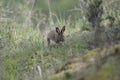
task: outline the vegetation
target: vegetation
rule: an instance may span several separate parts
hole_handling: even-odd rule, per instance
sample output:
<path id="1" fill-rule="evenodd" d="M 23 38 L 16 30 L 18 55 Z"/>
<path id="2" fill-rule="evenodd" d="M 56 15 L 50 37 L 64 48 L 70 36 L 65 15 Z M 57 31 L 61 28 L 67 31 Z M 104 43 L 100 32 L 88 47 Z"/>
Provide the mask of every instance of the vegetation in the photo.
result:
<path id="1" fill-rule="evenodd" d="M 119 60 L 120 46 L 118 45 L 114 45 L 116 46 L 109 47 L 108 49 L 104 48 L 103 50 L 99 48 L 93 50 L 82 58 L 81 59 L 77 59 L 73 61 L 71 61 L 67 64 L 65 64 L 65 67 L 64 65 L 60 72 L 55 75 L 51 77 L 50 76 L 50 80 L 62 80 L 60 79 L 65 80 L 102 80 L 100 79 L 105 80 L 119 80 L 119 74 L 120 74 L 117 70 L 119 66 L 119 62 L 120 58 Z"/>
<path id="2" fill-rule="evenodd" d="M 119 63 L 120 51 L 120 4 L 120 0 L 7 0 L 9 1 L 4 0 L 0 0 L 0 13 L 1 11 L 0 18 L 0 80 L 62 80 L 119 80 L 120 71 L 118 71 L 120 67 Z M 59 45 L 57 48 L 53 47 L 49 47 L 47 44 L 47 33 L 56 27 L 62 28 L 65 24 L 66 28 L 64 35 L 65 35 L 65 41 L 63 45 Z"/>

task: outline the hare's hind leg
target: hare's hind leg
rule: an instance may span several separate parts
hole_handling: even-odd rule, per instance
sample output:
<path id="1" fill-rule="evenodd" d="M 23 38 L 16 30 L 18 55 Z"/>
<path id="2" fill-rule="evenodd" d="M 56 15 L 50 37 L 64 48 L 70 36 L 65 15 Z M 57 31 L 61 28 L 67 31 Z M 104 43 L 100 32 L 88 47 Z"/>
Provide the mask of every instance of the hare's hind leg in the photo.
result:
<path id="1" fill-rule="evenodd" d="M 50 45 L 50 40 L 51 39 L 47 38 L 48 46 Z"/>

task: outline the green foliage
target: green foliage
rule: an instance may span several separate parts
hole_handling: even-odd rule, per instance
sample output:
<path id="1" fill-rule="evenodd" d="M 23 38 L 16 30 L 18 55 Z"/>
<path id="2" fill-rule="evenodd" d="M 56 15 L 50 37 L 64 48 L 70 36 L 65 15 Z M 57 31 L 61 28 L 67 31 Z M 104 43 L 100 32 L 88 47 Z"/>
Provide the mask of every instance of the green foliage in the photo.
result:
<path id="1" fill-rule="evenodd" d="M 119 60 L 120 55 L 118 53 L 118 55 L 109 57 L 105 63 L 104 65 L 100 65 L 101 67 L 99 71 L 98 72 L 94 72 L 94 67 L 89 68 L 91 67 L 89 67 L 88 70 L 89 72 L 88 71 L 89 74 L 87 76 L 87 80 L 94 80 L 92 79 L 101 80 L 119 80 L 119 76 L 120 72 L 118 70 L 120 65 L 119 64 L 120 58 Z M 110 49 L 110 52 L 114 52 L 115 49 L 117 49 L 119 53 L 119 48 L 120 46 L 118 45 L 117 44 L 114 48 Z M 113 54 L 117 54 L 116 52 Z M 104 52 L 103 56 L 105 54 Z M 90 72 L 92 73 L 89 73 Z"/>
<path id="2" fill-rule="evenodd" d="M 21 79 L 25 79 L 26 77 L 30 77 L 29 80 L 31 77 L 28 75 L 30 74 L 29 71 L 31 72 L 39 65 L 41 65 L 42 72 L 42 76 L 43 75 L 45 79 L 47 74 L 47 76 L 53 75 L 51 73 L 52 71 L 53 73 L 59 69 L 71 58 L 68 57 L 76 57 L 82 55 L 87 52 L 86 49 L 86 45 L 85 41 L 82 40 L 82 38 L 79 38 L 79 34 L 74 37 L 74 38 L 75 39 L 71 38 L 67 40 L 66 38 L 66 44 L 65 42 L 64 46 L 60 46 L 57 48 L 52 47 L 52 48 L 46 46 L 47 42 L 46 41 L 46 37 L 43 36 L 42 32 L 39 31 L 39 29 L 34 29 L 31 27 L 22 28 L 16 27 L 1 27 L 2 30 L 0 30 L 4 32 L 2 33 L 6 33 L 3 30 L 8 29 L 8 33 L 6 34 L 3 34 L 1 40 L 5 42 L 4 44 L 5 45 L 1 51 L 0 50 L 3 59 L 3 63 L 4 69 L 3 68 L 4 74 L 3 76 L 8 76 L 4 78 L 6 79 L 17 80 Z M 4 35 L 6 38 L 3 38 Z M 81 47 L 81 49 L 78 48 Z M 70 31 L 65 31 L 68 32 Z M 70 33 L 65 33 L 68 34 Z M 85 35 L 80 35 L 83 36 Z M 5 41 L 3 40 L 5 39 Z M 22 74 L 23 73 L 25 74 Z M 9 75 L 10 74 L 12 75 Z"/>
<path id="3" fill-rule="evenodd" d="M 89 51 L 89 46 L 94 46 L 87 44 L 93 42 L 94 37 L 94 33 L 93 29 L 88 22 L 84 17 L 86 9 L 84 8 L 84 4 L 81 8 L 80 6 L 80 12 L 78 6 L 81 5 L 78 1 L 79 0 L 7 0 L 9 1 L 4 0 L 0 0 L 0 13 L 1 11 L 0 18 L 0 71 L 2 68 L 2 72 L 0 74 L 0 79 L 2 80 L 38 80 L 40 79 L 47 80 L 48 77 L 53 75 L 59 70 L 68 62 L 74 58 L 74 59 L 78 59 L 82 57 Z M 64 45 L 60 46 L 57 47 L 59 48 L 49 47 L 47 46 L 47 42 L 46 37 L 48 32 L 52 29 L 57 26 L 60 27 L 64 25 L 66 25 L 65 37 L 65 41 Z M 95 19 L 96 12 L 90 10 L 93 10 L 92 7 L 96 8 L 99 4 L 100 3 L 96 1 L 93 3 L 90 2 L 94 0 L 91 0 L 83 3 L 88 4 L 93 4 L 88 10 L 88 14 L 87 19 L 89 18 L 90 23 L 91 21 Z M 119 25 L 116 29 L 118 30 L 114 32 L 115 34 L 113 35 L 117 35 L 117 36 L 119 40 Z M 85 58 L 88 58 L 94 55 L 94 51 L 93 53 L 91 52 L 91 53 L 86 55 Z M 118 24 L 120 19 L 117 17 L 115 17 L 115 21 L 117 25 Z M 4 79 L 1 79 L 1 74 L 3 78 Z M 91 13 L 94 12 L 94 14 Z"/>
<path id="4" fill-rule="evenodd" d="M 120 49 L 120 44 L 106 48 L 96 48 L 89 52 L 90 53 L 85 55 L 81 58 L 77 58 L 76 60 L 76 58 L 72 61 L 69 62 L 62 67 L 61 71 L 54 75 L 49 78 L 48 80 L 60 80 L 58 79 L 67 80 L 71 80 L 75 79 L 76 80 L 78 79 L 83 80 L 81 79 L 90 80 L 102 80 L 100 79 L 105 80 L 119 80 L 119 78 L 120 72 L 118 70 L 120 67 L 119 63 L 120 59 L 120 53 L 119 55 Z"/>

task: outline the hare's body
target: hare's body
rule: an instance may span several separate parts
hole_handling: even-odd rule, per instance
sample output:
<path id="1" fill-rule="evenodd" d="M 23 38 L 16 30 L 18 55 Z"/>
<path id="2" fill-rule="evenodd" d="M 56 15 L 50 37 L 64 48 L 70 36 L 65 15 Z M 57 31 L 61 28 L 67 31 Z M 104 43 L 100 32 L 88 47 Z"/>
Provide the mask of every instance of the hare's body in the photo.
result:
<path id="1" fill-rule="evenodd" d="M 53 43 L 57 43 L 57 37 L 58 35 L 56 31 L 57 30 L 53 30 L 49 32 L 47 38 L 48 44 Z"/>
<path id="2" fill-rule="evenodd" d="M 58 27 L 56 27 L 56 29 L 49 32 L 47 36 L 48 45 L 50 45 L 50 43 L 59 44 L 59 43 L 64 41 L 64 37 L 63 33 L 65 30 L 65 26 L 63 26 L 63 27 L 60 31 Z"/>

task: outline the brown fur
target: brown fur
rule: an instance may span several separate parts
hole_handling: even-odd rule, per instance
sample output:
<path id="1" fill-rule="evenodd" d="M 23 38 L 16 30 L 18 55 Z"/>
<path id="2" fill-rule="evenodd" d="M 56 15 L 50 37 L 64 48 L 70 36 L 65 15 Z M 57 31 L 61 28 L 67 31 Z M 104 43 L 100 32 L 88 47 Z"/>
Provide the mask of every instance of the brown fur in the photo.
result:
<path id="1" fill-rule="evenodd" d="M 48 33 L 47 38 L 48 45 L 50 45 L 51 41 L 55 42 L 56 44 L 60 44 L 59 43 L 64 41 L 64 35 L 63 34 L 65 30 L 65 26 L 62 26 L 64 27 L 60 30 L 57 26 L 56 29 L 53 30 Z"/>

